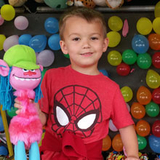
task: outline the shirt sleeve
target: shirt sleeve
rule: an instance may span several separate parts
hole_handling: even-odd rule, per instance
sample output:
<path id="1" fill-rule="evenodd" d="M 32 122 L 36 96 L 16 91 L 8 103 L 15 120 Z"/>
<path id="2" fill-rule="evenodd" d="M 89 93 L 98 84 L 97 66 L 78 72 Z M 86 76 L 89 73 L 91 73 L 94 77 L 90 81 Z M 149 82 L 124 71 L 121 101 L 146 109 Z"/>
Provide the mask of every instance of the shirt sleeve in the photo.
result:
<path id="1" fill-rule="evenodd" d="M 127 104 L 126 103 L 124 100 L 123 95 L 122 95 L 119 87 L 118 87 L 115 93 L 114 99 L 113 102 L 113 108 L 111 116 L 111 118 L 114 124 L 117 128 L 118 129 L 134 124 L 134 122 L 127 108 Z"/>

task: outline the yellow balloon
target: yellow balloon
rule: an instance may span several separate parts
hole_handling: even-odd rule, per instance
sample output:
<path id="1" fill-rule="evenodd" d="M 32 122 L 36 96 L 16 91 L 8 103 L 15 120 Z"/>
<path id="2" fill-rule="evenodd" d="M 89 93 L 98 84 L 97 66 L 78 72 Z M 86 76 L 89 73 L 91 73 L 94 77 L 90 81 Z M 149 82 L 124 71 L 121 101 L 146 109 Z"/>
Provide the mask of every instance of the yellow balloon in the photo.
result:
<path id="1" fill-rule="evenodd" d="M 8 4 L 6 4 L 2 6 L 1 9 L 1 15 L 3 19 L 7 21 L 11 21 L 15 16 L 15 11 L 14 7 Z"/>
<path id="2" fill-rule="evenodd" d="M 109 28 L 114 31 L 118 31 L 122 29 L 123 25 L 123 23 L 120 17 L 116 16 L 113 16 L 109 18 L 108 23 Z"/>
<path id="3" fill-rule="evenodd" d="M 156 17 L 160 17 L 160 1 L 156 4 L 154 12 L 155 16 Z"/>
<path id="4" fill-rule="evenodd" d="M 158 17 L 154 19 L 153 22 L 153 30 L 158 34 L 160 34 L 160 17 Z"/>
<path id="5" fill-rule="evenodd" d="M 146 77 L 146 82 L 149 87 L 153 89 L 155 89 L 159 87 L 160 85 L 160 76 L 156 71 L 149 69 L 151 70 L 148 70 Z"/>
<path id="6" fill-rule="evenodd" d="M 131 88 L 127 86 L 125 86 L 121 88 L 121 92 L 124 98 L 125 102 L 127 102 L 131 101 L 131 100 L 133 97 L 133 92 Z"/>
<path id="7" fill-rule="evenodd" d="M 121 53 L 115 50 L 112 51 L 111 50 L 108 54 L 107 58 L 109 63 L 113 66 L 118 66 L 122 61 L 122 57 Z"/>
<path id="8" fill-rule="evenodd" d="M 115 47 L 119 44 L 121 40 L 121 36 L 118 32 L 114 31 L 111 31 L 107 33 L 107 37 L 109 40 L 108 48 L 109 47 Z"/>
<path id="9" fill-rule="evenodd" d="M 148 18 L 144 17 L 140 18 L 137 22 L 137 23 L 136 27 L 138 32 L 143 35 L 148 35 L 152 30 L 152 23 Z"/>
<path id="10" fill-rule="evenodd" d="M 6 36 L 2 34 L 0 34 L 0 50 L 4 49 L 3 48 L 3 44 L 6 39 Z"/>

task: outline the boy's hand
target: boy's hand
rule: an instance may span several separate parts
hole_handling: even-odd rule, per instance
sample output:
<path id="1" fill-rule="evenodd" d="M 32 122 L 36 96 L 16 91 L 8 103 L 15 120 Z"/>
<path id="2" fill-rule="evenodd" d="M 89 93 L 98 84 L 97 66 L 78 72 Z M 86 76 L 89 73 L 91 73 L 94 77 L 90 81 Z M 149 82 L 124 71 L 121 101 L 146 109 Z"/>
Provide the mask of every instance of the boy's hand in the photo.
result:
<path id="1" fill-rule="evenodd" d="M 21 105 L 20 101 L 18 101 L 17 97 L 15 100 L 14 107 L 17 108 L 16 114 L 19 114 L 20 113 L 22 108 L 23 108 Z"/>

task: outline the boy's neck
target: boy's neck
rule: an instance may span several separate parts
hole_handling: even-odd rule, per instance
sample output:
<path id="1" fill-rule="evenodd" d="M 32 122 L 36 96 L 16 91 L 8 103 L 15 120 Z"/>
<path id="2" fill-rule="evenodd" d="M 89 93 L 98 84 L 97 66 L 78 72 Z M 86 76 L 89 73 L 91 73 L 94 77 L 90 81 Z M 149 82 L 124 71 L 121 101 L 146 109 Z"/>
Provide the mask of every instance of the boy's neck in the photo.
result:
<path id="1" fill-rule="evenodd" d="M 71 68 L 76 71 L 83 74 L 90 75 L 98 75 L 100 73 L 98 69 L 96 68 L 98 67 L 92 67 L 94 66 L 88 67 L 80 67 L 71 65 Z"/>

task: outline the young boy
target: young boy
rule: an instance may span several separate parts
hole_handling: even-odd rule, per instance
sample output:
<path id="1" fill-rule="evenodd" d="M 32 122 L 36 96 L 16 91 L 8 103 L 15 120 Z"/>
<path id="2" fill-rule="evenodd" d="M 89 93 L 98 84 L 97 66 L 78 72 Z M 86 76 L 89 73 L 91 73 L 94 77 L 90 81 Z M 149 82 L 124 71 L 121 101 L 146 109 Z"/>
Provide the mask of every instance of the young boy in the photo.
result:
<path id="1" fill-rule="evenodd" d="M 41 160 L 102 160 L 102 140 L 108 133 L 109 120 L 112 119 L 113 122 L 119 130 L 127 155 L 126 160 L 138 160 L 138 148 L 137 137 L 133 125 L 134 123 L 128 111 L 124 100 L 118 85 L 107 77 L 100 73 L 97 67 L 98 66 L 98 62 L 103 53 L 107 50 L 108 44 L 108 40 L 106 37 L 106 27 L 105 22 L 101 14 L 94 10 L 86 8 L 78 8 L 72 9 L 61 16 L 60 25 L 60 33 L 61 39 L 60 43 L 61 49 L 64 54 L 69 54 L 71 65 L 55 69 L 51 69 L 47 71 L 43 79 L 42 86 L 43 97 L 37 105 L 39 116 L 46 130 L 41 149 Z M 20 108 L 20 103 L 19 105 L 16 99 L 15 107 Z M 41 111 L 39 108 L 40 104 Z"/>

